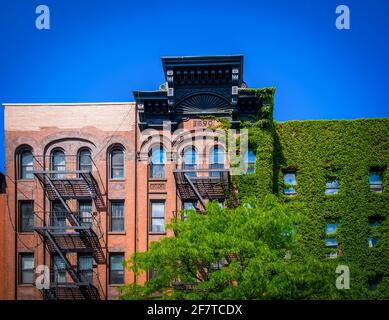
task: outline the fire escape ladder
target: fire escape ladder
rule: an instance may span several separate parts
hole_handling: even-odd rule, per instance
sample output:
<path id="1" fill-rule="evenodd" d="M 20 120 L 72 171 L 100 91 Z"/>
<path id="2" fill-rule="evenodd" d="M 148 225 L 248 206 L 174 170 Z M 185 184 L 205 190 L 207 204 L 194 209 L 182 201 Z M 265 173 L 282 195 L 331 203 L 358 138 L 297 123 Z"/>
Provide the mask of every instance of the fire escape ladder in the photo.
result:
<path id="1" fill-rule="evenodd" d="M 46 236 L 51 243 L 54 248 L 55 248 L 57 254 L 58 254 L 65 264 L 65 267 L 66 269 L 69 273 L 72 279 L 75 283 L 81 283 L 80 279 L 77 274 L 72 267 L 70 263 L 59 247 L 58 245 L 51 235 L 49 231 L 46 230 L 45 233 Z"/>
<path id="2" fill-rule="evenodd" d="M 190 178 L 187 174 L 188 173 L 184 173 L 184 176 L 187 181 L 189 184 L 191 188 L 198 198 L 201 204 L 205 211 L 205 202 L 203 198 L 193 183 Z"/>
<path id="3" fill-rule="evenodd" d="M 45 174 L 45 178 L 47 182 L 50 186 L 56 195 L 57 197 L 61 202 L 66 211 L 66 214 L 69 221 L 73 226 L 80 226 L 80 224 L 79 222 L 73 214 L 71 210 L 65 201 L 56 187 L 52 182 L 50 178 L 46 175 Z"/>

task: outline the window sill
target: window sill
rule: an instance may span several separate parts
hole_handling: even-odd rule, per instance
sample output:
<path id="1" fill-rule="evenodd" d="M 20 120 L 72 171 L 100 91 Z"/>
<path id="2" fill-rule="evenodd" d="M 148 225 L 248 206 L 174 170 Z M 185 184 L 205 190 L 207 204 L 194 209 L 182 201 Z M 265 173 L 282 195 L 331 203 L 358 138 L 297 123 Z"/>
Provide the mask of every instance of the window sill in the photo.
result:
<path id="1" fill-rule="evenodd" d="M 124 285 L 126 283 L 121 283 L 123 284 L 108 284 L 109 287 L 120 287 Z"/>
<path id="2" fill-rule="evenodd" d="M 166 182 L 167 180 L 167 178 L 153 178 L 149 177 L 149 181 L 154 181 L 152 182 L 157 181 L 161 181 Z"/>
<path id="3" fill-rule="evenodd" d="M 109 179 L 109 182 L 124 182 L 127 180 L 125 178 L 115 179 L 111 179 L 113 178 Z"/>
<path id="4" fill-rule="evenodd" d="M 120 231 L 122 232 L 118 231 L 111 231 L 107 233 L 109 234 L 107 235 L 126 235 L 126 232 L 124 231 Z"/>
<path id="5" fill-rule="evenodd" d="M 17 179 L 18 182 L 34 182 L 34 178 L 26 178 L 24 179 Z"/>
<path id="6" fill-rule="evenodd" d="M 18 287 L 24 287 L 22 288 L 29 287 L 35 287 L 35 285 L 33 284 L 18 284 Z"/>
<path id="7" fill-rule="evenodd" d="M 34 231 L 18 231 L 18 235 L 34 235 Z"/>
<path id="8" fill-rule="evenodd" d="M 164 232 L 149 232 L 149 235 L 165 235 L 168 233 Z"/>

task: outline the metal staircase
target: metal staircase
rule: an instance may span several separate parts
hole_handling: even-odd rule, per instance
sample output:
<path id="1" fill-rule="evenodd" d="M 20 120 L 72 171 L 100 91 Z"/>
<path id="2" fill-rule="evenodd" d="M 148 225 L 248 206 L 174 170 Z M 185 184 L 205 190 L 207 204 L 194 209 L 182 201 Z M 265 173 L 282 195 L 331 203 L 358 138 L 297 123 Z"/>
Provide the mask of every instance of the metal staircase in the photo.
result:
<path id="1" fill-rule="evenodd" d="M 56 266 L 52 263 L 52 275 L 49 288 L 40 290 L 44 299 L 67 300 L 77 300 L 81 299 L 92 300 L 98 300 L 105 296 L 100 284 L 98 274 L 93 269 L 93 262 L 91 262 L 90 270 L 81 270 L 77 262 L 80 255 L 86 255 L 97 264 L 106 264 L 106 258 L 104 252 L 103 235 L 99 218 L 99 211 L 105 209 L 103 198 L 98 184 L 93 175 L 93 171 L 98 171 L 96 167 L 91 165 L 91 170 L 79 169 L 77 156 L 63 156 L 61 170 L 57 167 L 53 169 L 53 161 L 50 157 L 35 159 L 37 163 L 34 167 L 34 174 L 40 183 L 48 200 L 59 203 L 64 208 L 60 211 L 51 209 L 50 212 L 35 213 L 35 217 L 40 217 L 35 225 L 35 230 L 42 239 L 52 259 L 56 257 L 61 266 L 61 270 L 53 270 Z M 74 208 L 76 203 L 86 200 L 91 202 L 90 210 L 81 212 Z M 62 272 L 61 281 L 55 276 L 55 272 Z M 92 202 L 94 202 L 97 212 L 92 212 Z M 93 276 L 85 277 L 85 272 Z M 91 158 L 90 163 L 94 164 Z"/>

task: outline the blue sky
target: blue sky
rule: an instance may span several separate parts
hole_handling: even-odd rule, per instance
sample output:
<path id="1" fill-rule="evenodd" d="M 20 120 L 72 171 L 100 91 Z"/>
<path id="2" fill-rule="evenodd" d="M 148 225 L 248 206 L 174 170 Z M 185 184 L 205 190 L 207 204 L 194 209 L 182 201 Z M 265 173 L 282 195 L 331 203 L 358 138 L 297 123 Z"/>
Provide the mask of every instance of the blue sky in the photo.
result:
<path id="1" fill-rule="evenodd" d="M 244 79 L 250 87 L 276 86 L 275 120 L 282 121 L 296 119 L 349 119 L 365 117 L 389 117 L 387 88 L 389 69 L 389 1 L 331 0 L 214 1 L 208 0 L 182 1 L 56 0 L 2 0 L 0 4 L 0 103 L 49 102 L 78 102 L 133 101 L 132 90 L 154 90 L 164 81 L 160 57 L 166 55 L 196 55 L 245 54 Z M 35 26 L 35 8 L 41 4 L 49 5 L 51 15 L 51 30 L 37 30 Z M 351 30 L 339 30 L 335 28 L 335 9 L 341 3 L 350 7 Z M 4 150 L 3 115 L 1 110 L 0 121 L 0 164 L 4 164 Z"/>

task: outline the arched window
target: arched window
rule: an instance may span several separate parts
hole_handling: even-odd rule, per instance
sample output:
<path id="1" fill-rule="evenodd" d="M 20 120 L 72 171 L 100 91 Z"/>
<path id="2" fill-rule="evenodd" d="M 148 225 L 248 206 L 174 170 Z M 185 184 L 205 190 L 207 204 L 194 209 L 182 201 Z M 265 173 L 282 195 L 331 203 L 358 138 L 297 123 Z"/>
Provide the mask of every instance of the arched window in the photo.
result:
<path id="1" fill-rule="evenodd" d="M 256 153 L 251 149 L 250 149 L 245 153 L 244 160 L 247 170 L 247 174 L 251 174 L 255 173 Z"/>
<path id="2" fill-rule="evenodd" d="M 85 148 L 84 148 L 80 150 L 78 154 L 78 170 L 91 172 L 92 170 L 92 165 L 91 152 L 89 149 Z"/>
<path id="3" fill-rule="evenodd" d="M 224 169 L 225 163 L 225 159 L 224 148 L 221 146 L 215 145 L 217 146 L 215 146 L 211 148 L 210 157 L 210 166 L 209 164 L 210 169 Z M 220 172 L 215 171 L 217 172 L 211 172 L 210 176 L 212 177 L 216 177 L 220 176 Z"/>
<path id="4" fill-rule="evenodd" d="M 30 149 L 22 149 L 19 155 L 19 179 L 32 179 L 34 178 L 33 173 L 33 155 Z"/>
<path id="5" fill-rule="evenodd" d="M 124 152 L 122 148 L 120 147 L 114 147 L 110 152 L 110 178 L 113 179 L 123 179 L 124 177 Z"/>
<path id="6" fill-rule="evenodd" d="M 66 160 L 64 152 L 60 149 L 56 149 L 52 151 L 51 158 L 51 170 L 60 172 L 61 171 L 65 171 L 66 169 Z M 59 179 L 64 179 L 67 175 L 63 173 L 54 173 L 52 178 Z"/>
<path id="7" fill-rule="evenodd" d="M 186 147 L 183 152 L 183 161 L 182 168 L 185 170 L 195 170 L 197 167 L 197 152 L 195 148 L 196 147 L 190 146 L 192 147 Z M 187 172 L 188 176 L 195 176 L 197 175 L 196 172 Z"/>
<path id="8" fill-rule="evenodd" d="M 165 171 L 166 153 L 162 145 L 160 145 L 152 148 L 150 154 L 150 177 L 153 178 L 164 179 L 165 177 Z"/>

